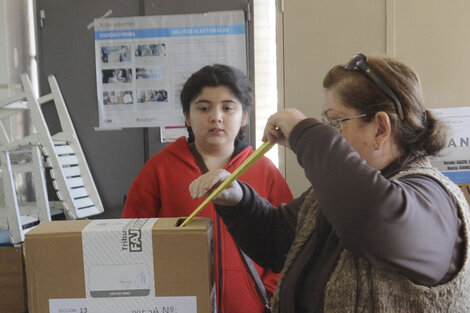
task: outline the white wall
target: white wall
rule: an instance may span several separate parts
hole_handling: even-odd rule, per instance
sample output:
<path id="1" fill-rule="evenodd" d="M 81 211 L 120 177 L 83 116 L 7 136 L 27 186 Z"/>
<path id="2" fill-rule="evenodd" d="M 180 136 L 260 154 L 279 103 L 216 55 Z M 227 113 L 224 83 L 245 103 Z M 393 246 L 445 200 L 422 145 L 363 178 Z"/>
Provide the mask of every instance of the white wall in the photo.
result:
<path id="1" fill-rule="evenodd" d="M 383 54 L 386 48 L 385 41 L 385 1 L 369 0 L 342 1 L 338 0 L 327 1 L 319 0 L 285 0 L 283 20 L 283 28 L 284 32 L 282 41 L 278 44 L 282 45 L 284 54 L 283 63 L 283 83 L 280 88 L 284 90 L 284 97 L 278 102 L 283 103 L 285 107 L 294 107 L 299 109 L 309 116 L 320 116 L 323 94 L 322 81 L 325 74 L 333 65 L 346 63 L 356 52 Z M 286 153 L 279 157 L 285 159 L 285 177 L 294 195 L 297 196 L 308 188 L 309 183 L 305 177 L 303 170 L 298 164 L 296 157 L 289 149 Z"/>
<path id="2" fill-rule="evenodd" d="M 421 79 L 427 106 L 431 108 L 440 107 L 468 106 L 470 97 L 470 42 L 469 38 L 470 20 L 470 1 L 462 0 L 449 1 L 435 0 L 357 0 L 353 1 L 335 0 L 284 0 L 284 13 L 279 4 L 280 36 L 277 44 L 283 48 L 283 61 L 279 74 L 280 102 L 286 107 L 296 107 L 311 116 L 319 116 L 323 94 L 321 85 L 323 77 L 333 65 L 346 63 L 355 53 L 360 52 L 367 54 L 396 56 L 417 71 Z M 279 156 L 285 165 L 286 178 L 294 194 L 298 195 L 310 185 L 292 152 L 288 152 Z"/>

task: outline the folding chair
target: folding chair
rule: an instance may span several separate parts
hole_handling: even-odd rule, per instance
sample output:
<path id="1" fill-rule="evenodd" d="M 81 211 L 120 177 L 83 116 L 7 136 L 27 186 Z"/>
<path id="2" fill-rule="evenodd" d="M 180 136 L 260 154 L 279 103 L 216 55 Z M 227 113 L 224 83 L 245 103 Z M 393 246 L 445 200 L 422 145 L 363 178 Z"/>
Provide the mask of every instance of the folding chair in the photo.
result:
<path id="1" fill-rule="evenodd" d="M 0 162 L 2 181 L 2 208 L 0 208 L 0 228 L 10 230 L 10 241 L 14 244 L 24 241 L 24 234 L 42 221 L 47 221 L 51 220 L 51 216 L 46 187 L 44 165 L 37 135 L 33 130 L 30 134 L 19 139 L 12 139 L 8 130 L 8 126 L 9 122 L 14 115 L 28 110 L 25 100 L 27 94 L 24 92 L 0 102 Z M 30 175 L 34 186 L 35 202 L 31 202 L 20 201 L 15 182 L 18 176 L 22 177 L 26 177 Z"/>
<path id="2" fill-rule="evenodd" d="M 102 203 L 93 179 L 64 101 L 57 82 L 53 74 L 48 77 L 51 93 L 45 95 L 37 99 L 33 96 L 31 83 L 27 74 L 22 74 L 21 79 L 26 93 L 33 124 L 37 131 L 39 140 L 48 165 L 51 167 L 50 174 L 53 180 L 53 185 L 57 193 L 58 198 L 63 202 L 64 212 L 69 219 L 77 219 L 99 214 L 104 211 Z M 53 101 L 60 121 L 61 131 L 52 136 L 42 113 L 41 104 Z"/>

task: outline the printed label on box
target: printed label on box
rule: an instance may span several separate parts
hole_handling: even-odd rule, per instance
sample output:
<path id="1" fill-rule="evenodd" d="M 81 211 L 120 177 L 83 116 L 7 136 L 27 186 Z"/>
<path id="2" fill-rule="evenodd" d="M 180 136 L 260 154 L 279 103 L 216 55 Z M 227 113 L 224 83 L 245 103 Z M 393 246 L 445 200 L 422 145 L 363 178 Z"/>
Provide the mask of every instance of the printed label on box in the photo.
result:
<path id="1" fill-rule="evenodd" d="M 158 218 L 149 219 L 122 219 L 94 220 L 82 230 L 82 237 L 87 309 L 91 312 L 97 313 L 118 312 L 139 312 L 134 310 L 141 306 L 150 307 L 155 305 L 155 293 L 152 238 L 152 228 Z"/>
<path id="2" fill-rule="evenodd" d="M 77 298 L 75 299 L 49 299 L 49 313 L 90 313 L 87 309 L 87 303 L 85 298 Z"/>
<path id="3" fill-rule="evenodd" d="M 137 307 L 133 311 L 128 313 L 192 313 L 197 313 L 197 301 L 196 296 L 180 296 L 176 297 L 154 297 L 154 307 L 147 307 L 143 305 Z"/>
<path id="4" fill-rule="evenodd" d="M 150 278 L 148 273 L 149 271 L 146 264 L 125 264 L 121 265 L 110 265 L 92 266 L 89 270 L 90 278 L 89 283 L 90 295 L 94 298 L 116 297 L 135 296 L 148 296 L 150 293 Z"/>
<path id="5" fill-rule="evenodd" d="M 124 311 L 121 309 L 114 311 L 105 311 L 105 313 L 197 313 L 197 300 L 195 296 L 181 296 L 179 297 L 154 297 L 152 306 L 147 306 L 142 304 L 135 307 L 128 311 Z M 50 299 L 49 302 L 50 313 L 93 313 L 93 311 L 87 309 L 87 299 L 83 298 L 78 298 L 76 299 Z"/>

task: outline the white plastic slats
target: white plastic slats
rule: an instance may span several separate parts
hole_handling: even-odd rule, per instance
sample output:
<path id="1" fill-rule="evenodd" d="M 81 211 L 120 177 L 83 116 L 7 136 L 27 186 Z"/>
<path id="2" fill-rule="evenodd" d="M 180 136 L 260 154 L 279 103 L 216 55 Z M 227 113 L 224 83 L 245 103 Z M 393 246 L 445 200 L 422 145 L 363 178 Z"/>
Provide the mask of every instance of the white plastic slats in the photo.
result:
<path id="1" fill-rule="evenodd" d="M 56 154 L 60 156 L 61 155 L 75 154 L 73 150 L 69 145 L 65 144 L 57 144 L 54 146 L 54 150 Z"/>
<path id="2" fill-rule="evenodd" d="M 74 200 L 73 199 L 74 204 L 79 210 L 82 208 L 90 207 L 94 205 L 92 200 L 88 197 L 84 197 L 86 198 L 81 198 Z"/>
<path id="3" fill-rule="evenodd" d="M 73 178 L 68 178 L 66 179 L 66 183 L 69 189 L 75 188 L 78 187 L 83 187 L 84 185 L 83 181 L 81 177 L 75 177 Z"/>
<path id="4" fill-rule="evenodd" d="M 80 176 L 80 170 L 78 166 L 69 166 L 67 167 L 63 167 L 63 170 L 64 176 L 69 177 L 73 177 Z"/>
<path id="5" fill-rule="evenodd" d="M 78 165 L 78 160 L 76 156 L 74 155 L 64 155 L 60 156 L 59 154 L 58 159 L 59 163 L 62 167 L 67 166 L 74 165 Z"/>
<path id="6" fill-rule="evenodd" d="M 77 210 L 77 214 L 79 218 L 84 218 L 92 215 L 96 215 L 97 214 L 96 211 L 99 210 L 96 206 L 90 206 L 92 207 L 83 208 L 79 210 Z"/>
<path id="7" fill-rule="evenodd" d="M 73 199 L 81 198 L 89 196 L 85 188 L 83 187 L 79 187 L 81 188 L 74 188 L 70 190 L 70 193 Z"/>

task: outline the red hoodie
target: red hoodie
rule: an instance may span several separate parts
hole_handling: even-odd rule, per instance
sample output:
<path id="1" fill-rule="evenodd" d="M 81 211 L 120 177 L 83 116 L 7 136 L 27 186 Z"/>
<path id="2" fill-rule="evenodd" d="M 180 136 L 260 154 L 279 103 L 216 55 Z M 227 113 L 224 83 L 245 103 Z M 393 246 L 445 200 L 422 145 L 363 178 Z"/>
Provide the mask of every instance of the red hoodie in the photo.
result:
<path id="1" fill-rule="evenodd" d="M 203 174 L 196 161 L 185 138 L 181 137 L 175 142 L 167 146 L 163 150 L 152 157 L 144 166 L 132 184 L 127 196 L 123 213 L 123 218 L 158 217 L 173 217 L 188 216 L 204 200 L 195 200 L 190 197 L 189 186 L 191 182 Z M 214 225 L 214 240 L 218 313 L 260 313 L 264 311 L 264 306 L 257 292 L 256 287 L 231 236 L 214 209 L 213 204 L 209 203 L 198 215 L 212 218 Z M 291 192 L 282 175 L 269 159 L 263 157 L 238 179 L 249 184 L 263 197 L 267 199 L 276 207 L 281 203 L 287 203 L 293 199 Z M 264 269 L 256 264 L 256 267 L 268 293 L 273 295 L 280 275 Z M 248 145 L 234 157 L 224 169 L 233 172 L 254 150 Z"/>

